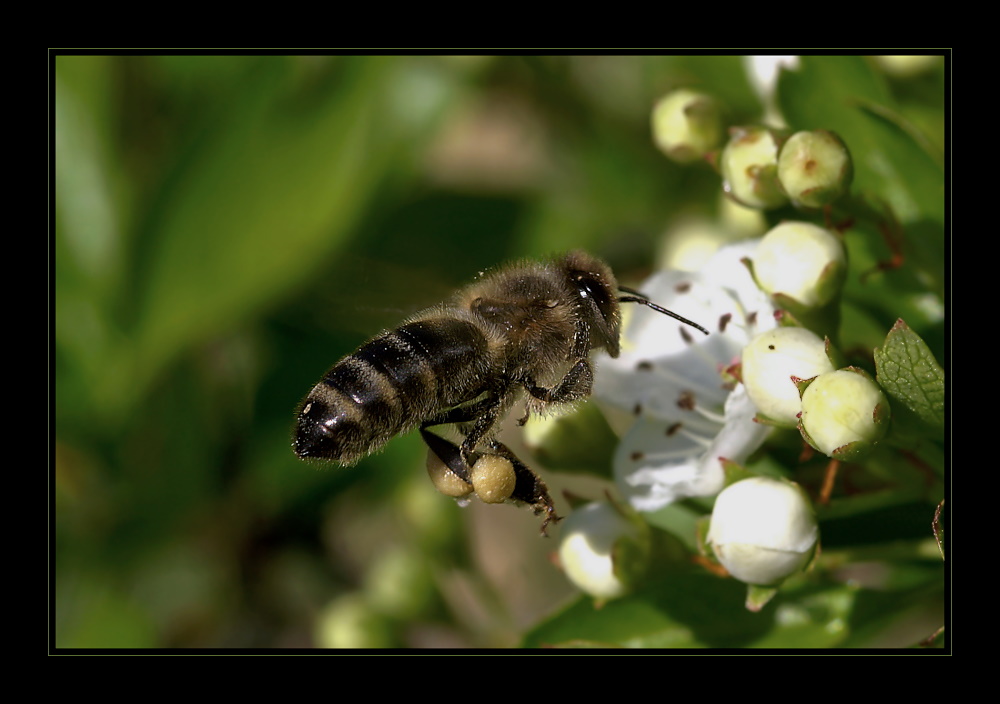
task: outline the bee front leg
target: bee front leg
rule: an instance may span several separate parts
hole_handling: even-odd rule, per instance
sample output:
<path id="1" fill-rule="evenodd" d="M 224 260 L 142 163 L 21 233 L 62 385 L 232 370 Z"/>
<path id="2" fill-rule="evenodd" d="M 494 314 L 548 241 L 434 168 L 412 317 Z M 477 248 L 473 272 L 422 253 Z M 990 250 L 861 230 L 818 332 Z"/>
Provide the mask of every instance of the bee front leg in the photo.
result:
<path id="1" fill-rule="evenodd" d="M 543 408 L 546 403 L 568 403 L 588 397 L 592 391 L 594 375 L 589 360 L 584 358 L 577 361 L 565 376 L 553 388 L 547 388 L 540 386 L 530 377 L 524 379 L 522 383 L 532 398 L 544 403 L 536 404 Z M 519 425 L 524 425 L 530 415 L 531 405 L 524 417 L 518 420 Z"/>
<path id="2" fill-rule="evenodd" d="M 524 378 L 523 385 L 532 397 L 547 403 L 563 403 L 575 401 L 589 396 L 592 390 L 594 375 L 589 360 L 580 358 L 555 387 L 549 388 L 538 386 L 532 378 Z"/>

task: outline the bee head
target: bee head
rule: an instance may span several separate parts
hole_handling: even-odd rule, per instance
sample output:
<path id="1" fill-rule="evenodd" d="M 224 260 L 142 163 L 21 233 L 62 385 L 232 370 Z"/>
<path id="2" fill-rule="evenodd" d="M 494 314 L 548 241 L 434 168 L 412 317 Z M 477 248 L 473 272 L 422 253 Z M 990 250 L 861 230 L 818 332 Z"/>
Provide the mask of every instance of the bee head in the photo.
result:
<path id="1" fill-rule="evenodd" d="M 577 251 L 567 255 L 562 264 L 579 297 L 580 304 L 588 316 L 591 329 L 591 348 L 604 347 L 611 357 L 618 357 L 620 350 L 620 330 L 621 324 L 620 303 L 628 302 L 641 304 L 699 330 L 708 336 L 709 331 L 700 325 L 651 301 L 643 294 L 630 288 L 618 285 L 612 272 L 606 264 L 584 252 Z M 619 291 L 628 295 L 619 296 Z"/>
<path id="2" fill-rule="evenodd" d="M 562 263 L 569 281 L 578 294 L 581 307 L 587 315 L 591 330 L 591 348 L 604 347 L 612 357 L 617 357 L 620 349 L 619 337 L 621 320 L 616 280 L 610 268 L 603 262 L 583 252 L 576 251 L 566 256 Z"/>

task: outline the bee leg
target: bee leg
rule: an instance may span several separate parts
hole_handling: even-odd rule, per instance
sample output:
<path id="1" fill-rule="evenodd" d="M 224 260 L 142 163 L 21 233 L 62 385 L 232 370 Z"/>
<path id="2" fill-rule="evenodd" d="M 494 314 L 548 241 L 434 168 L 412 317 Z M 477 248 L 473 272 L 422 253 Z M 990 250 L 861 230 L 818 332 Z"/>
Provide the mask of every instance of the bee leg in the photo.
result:
<path id="1" fill-rule="evenodd" d="M 461 479 L 471 486 L 471 479 L 469 471 L 471 464 L 467 464 L 465 459 L 458 446 L 451 442 L 421 427 L 420 432 L 425 443 L 434 454 L 453 472 Z M 472 459 L 472 465 L 478 457 L 478 452 Z"/>
<path id="2" fill-rule="evenodd" d="M 468 476 L 467 469 L 472 467 L 478 457 L 476 447 L 495 425 L 503 409 L 502 401 L 504 394 L 492 393 L 481 400 L 472 404 L 449 409 L 421 425 L 421 431 L 427 443 L 426 428 L 439 425 L 471 423 L 472 427 L 464 431 L 465 437 L 458 451 L 464 463 L 464 473 L 458 473 L 464 480 Z M 437 453 L 440 459 L 453 469 L 447 458 Z"/>
<path id="3" fill-rule="evenodd" d="M 510 461 L 514 468 L 515 474 L 515 487 L 511 497 L 521 502 L 531 505 L 536 515 L 545 514 L 541 529 L 541 534 L 548 538 L 546 529 L 549 524 L 557 522 L 563 518 L 556 514 L 554 505 L 545 483 L 506 446 L 498 441 L 489 441 L 488 446 L 492 453 Z"/>
<path id="4" fill-rule="evenodd" d="M 594 376 L 590 362 L 586 359 L 580 359 L 576 363 L 557 385 L 549 389 L 537 385 L 533 379 L 527 378 L 523 380 L 523 385 L 532 397 L 547 403 L 564 403 L 578 400 L 589 396 L 592 390 Z"/>
<path id="5" fill-rule="evenodd" d="M 481 416 L 490 412 L 491 408 L 500 404 L 498 398 L 491 394 L 471 404 L 451 408 L 424 422 L 421 427 L 425 428 L 440 425 L 472 422 Z"/>
<path id="6" fill-rule="evenodd" d="M 522 503 L 530 505 L 536 515 L 545 514 L 541 528 L 541 535 L 548 537 L 546 530 L 549 524 L 560 521 L 562 517 L 556 514 L 554 505 L 545 483 L 504 444 L 494 440 L 487 443 L 490 452 L 474 452 L 473 462 L 483 456 L 489 454 L 505 458 L 511 463 L 515 473 L 515 486 L 510 498 Z M 420 433 L 428 447 L 460 478 L 471 485 L 470 477 L 463 454 L 457 445 L 422 428 Z"/>
<path id="7" fill-rule="evenodd" d="M 562 518 L 556 514 L 554 505 L 544 481 L 539 477 L 504 444 L 495 440 L 490 440 L 485 444 L 490 452 L 476 451 L 476 446 L 494 425 L 501 411 L 504 394 L 494 394 L 476 403 L 466 406 L 450 409 L 423 424 L 420 428 L 421 435 L 432 452 L 461 479 L 471 484 L 470 469 L 483 454 L 493 454 L 504 458 L 511 462 L 515 473 L 515 487 L 510 498 L 531 505 L 536 515 L 545 514 L 541 529 L 541 534 L 547 536 L 546 527 Z M 428 430 L 430 426 L 474 422 L 473 428 L 468 432 L 460 447 Z"/>
<path id="8" fill-rule="evenodd" d="M 505 409 L 504 400 L 509 397 L 510 382 L 505 382 L 504 385 L 492 390 L 481 400 L 471 404 L 450 409 L 425 422 L 421 427 L 426 428 L 432 426 L 447 424 L 471 424 L 471 427 L 462 429 L 465 437 L 459 450 L 470 468 L 475 461 L 475 451 L 478 444 L 494 427 Z"/>
<path id="9" fill-rule="evenodd" d="M 475 450 L 481 440 L 489 434 L 498 421 L 504 408 L 499 396 L 494 404 L 485 410 L 482 414 L 475 418 L 471 428 L 466 432 L 461 448 L 464 457 L 468 460 L 475 455 Z M 475 459 L 471 459 L 470 466 L 475 463 Z"/>

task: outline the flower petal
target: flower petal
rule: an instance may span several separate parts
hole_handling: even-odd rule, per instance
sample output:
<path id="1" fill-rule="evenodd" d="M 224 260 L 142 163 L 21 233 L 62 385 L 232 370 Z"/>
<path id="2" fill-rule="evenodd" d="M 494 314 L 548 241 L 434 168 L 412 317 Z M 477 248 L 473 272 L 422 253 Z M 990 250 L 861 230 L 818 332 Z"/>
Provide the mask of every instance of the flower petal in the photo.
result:
<path id="1" fill-rule="evenodd" d="M 714 495 L 722 489 L 724 481 L 722 458 L 741 463 L 761 445 L 770 431 L 770 427 L 753 422 L 755 408 L 740 384 L 726 399 L 724 424 L 707 422 L 692 412 L 671 424 L 649 417 L 639 418 L 619 444 L 614 457 L 614 475 L 620 491 L 633 507 L 641 511 L 655 511 L 683 498 Z"/>

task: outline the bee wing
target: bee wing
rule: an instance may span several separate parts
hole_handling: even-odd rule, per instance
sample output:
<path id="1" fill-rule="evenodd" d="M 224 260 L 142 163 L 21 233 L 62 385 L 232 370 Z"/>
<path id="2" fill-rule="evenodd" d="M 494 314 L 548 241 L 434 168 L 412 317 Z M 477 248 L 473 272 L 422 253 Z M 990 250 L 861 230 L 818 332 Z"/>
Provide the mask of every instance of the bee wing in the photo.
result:
<path id="1" fill-rule="evenodd" d="M 303 297 L 308 300 L 308 307 L 302 309 L 311 316 L 307 323 L 312 328 L 357 336 L 361 340 L 383 330 L 393 328 L 412 315 L 446 299 L 455 288 L 455 281 L 446 278 L 438 271 L 426 270 L 388 260 L 345 254 L 326 270 L 316 277 Z"/>

